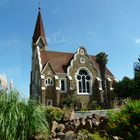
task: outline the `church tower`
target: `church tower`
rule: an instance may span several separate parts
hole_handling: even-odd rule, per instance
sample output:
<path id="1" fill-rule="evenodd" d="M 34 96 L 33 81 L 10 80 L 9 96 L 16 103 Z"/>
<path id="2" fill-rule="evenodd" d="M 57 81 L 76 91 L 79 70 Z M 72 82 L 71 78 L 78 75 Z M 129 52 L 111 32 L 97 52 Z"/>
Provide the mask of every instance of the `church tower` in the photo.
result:
<path id="1" fill-rule="evenodd" d="M 44 28 L 41 14 L 41 9 L 39 6 L 38 10 L 38 14 L 36 23 L 34 31 L 32 38 L 32 65 L 31 76 L 30 93 L 30 97 L 32 98 L 36 98 L 38 100 L 39 95 L 41 88 L 40 90 L 41 86 L 41 72 L 42 66 L 41 68 L 41 64 L 40 60 L 41 62 L 39 55 L 40 57 L 40 50 L 45 50 L 43 51 L 47 50 L 47 40 L 46 40 Z"/>
<path id="2" fill-rule="evenodd" d="M 33 47 L 39 46 L 40 49 L 45 49 L 46 46 L 47 48 L 47 40 L 46 40 L 44 28 L 41 14 L 41 8 L 39 7 L 38 15 L 35 27 L 32 39 L 32 43 Z"/>

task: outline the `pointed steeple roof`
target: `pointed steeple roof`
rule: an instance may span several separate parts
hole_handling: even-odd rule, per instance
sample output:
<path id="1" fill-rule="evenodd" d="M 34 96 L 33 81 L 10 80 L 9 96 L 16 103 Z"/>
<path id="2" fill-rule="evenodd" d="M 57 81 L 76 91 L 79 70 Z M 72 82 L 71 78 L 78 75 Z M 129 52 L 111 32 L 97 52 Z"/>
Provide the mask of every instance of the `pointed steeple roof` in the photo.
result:
<path id="1" fill-rule="evenodd" d="M 37 40 L 41 37 L 43 41 L 44 45 L 47 45 L 47 41 L 45 37 L 45 33 L 43 23 L 40 9 L 42 8 L 39 7 L 38 15 L 35 28 L 34 33 L 32 38 L 33 44 L 37 42 Z"/>

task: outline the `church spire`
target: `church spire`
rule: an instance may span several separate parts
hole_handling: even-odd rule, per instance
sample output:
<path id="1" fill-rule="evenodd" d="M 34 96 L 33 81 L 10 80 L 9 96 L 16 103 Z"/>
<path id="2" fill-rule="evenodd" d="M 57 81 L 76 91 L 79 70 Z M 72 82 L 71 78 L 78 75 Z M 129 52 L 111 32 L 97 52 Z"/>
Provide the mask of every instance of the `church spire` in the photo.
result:
<path id="1" fill-rule="evenodd" d="M 40 4 L 38 10 L 38 15 L 35 27 L 35 30 L 34 31 L 32 40 L 33 44 L 37 44 L 40 38 L 42 39 L 43 45 L 47 46 L 47 41 L 45 37 L 45 33 L 42 19 L 41 13 L 41 9 Z"/>

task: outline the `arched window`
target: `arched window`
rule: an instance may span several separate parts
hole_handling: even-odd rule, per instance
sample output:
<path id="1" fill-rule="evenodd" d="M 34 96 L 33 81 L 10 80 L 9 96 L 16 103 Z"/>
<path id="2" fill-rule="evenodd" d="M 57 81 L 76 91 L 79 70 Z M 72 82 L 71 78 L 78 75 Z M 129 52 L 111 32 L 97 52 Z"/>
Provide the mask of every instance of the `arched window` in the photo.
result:
<path id="1" fill-rule="evenodd" d="M 47 104 L 46 102 L 47 106 L 52 106 L 53 104 L 52 99 L 47 99 Z"/>
<path id="2" fill-rule="evenodd" d="M 61 91 L 65 92 L 66 90 L 66 80 L 65 79 L 61 79 L 60 82 L 60 87 Z"/>
<path id="3" fill-rule="evenodd" d="M 88 75 L 87 71 L 82 69 L 82 71 L 81 69 L 77 75 L 77 81 L 78 89 L 79 95 L 81 93 L 82 94 L 91 93 L 91 78 L 89 74 Z"/>
<path id="4" fill-rule="evenodd" d="M 46 79 L 46 83 L 44 83 L 48 86 L 49 86 L 53 85 L 53 82 L 52 77 L 51 79 L 50 77 Z"/>

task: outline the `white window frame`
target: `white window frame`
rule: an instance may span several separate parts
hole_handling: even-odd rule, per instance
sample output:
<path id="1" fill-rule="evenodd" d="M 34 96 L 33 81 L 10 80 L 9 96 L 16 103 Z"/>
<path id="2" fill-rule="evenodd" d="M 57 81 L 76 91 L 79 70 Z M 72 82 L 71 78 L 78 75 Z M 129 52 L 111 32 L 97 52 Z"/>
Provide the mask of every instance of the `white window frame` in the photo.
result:
<path id="1" fill-rule="evenodd" d="M 99 84 L 99 90 L 102 90 L 102 81 L 100 79 Z"/>
<path id="2" fill-rule="evenodd" d="M 79 68 L 75 76 L 76 82 L 77 83 L 77 93 L 78 95 L 91 95 L 92 92 L 92 76 L 88 69 L 84 67 L 79 69 Z M 77 79 L 77 76 L 78 76 L 80 71 L 83 70 L 87 72 L 89 77 L 90 77 L 90 80 L 88 80 L 86 82 L 89 81 L 89 90 L 90 90 L 89 92 L 81 92 L 79 91 L 79 82 L 80 80 Z M 87 87 L 86 87 L 86 91 L 87 91 Z M 81 82 L 83 82 L 81 81 Z M 87 85 L 86 85 L 87 86 Z"/>
<path id="3" fill-rule="evenodd" d="M 44 81 L 45 81 L 45 85 L 48 86 L 53 86 L 53 79 L 51 77 L 47 77 Z M 48 82 L 50 79 L 50 83 Z"/>

